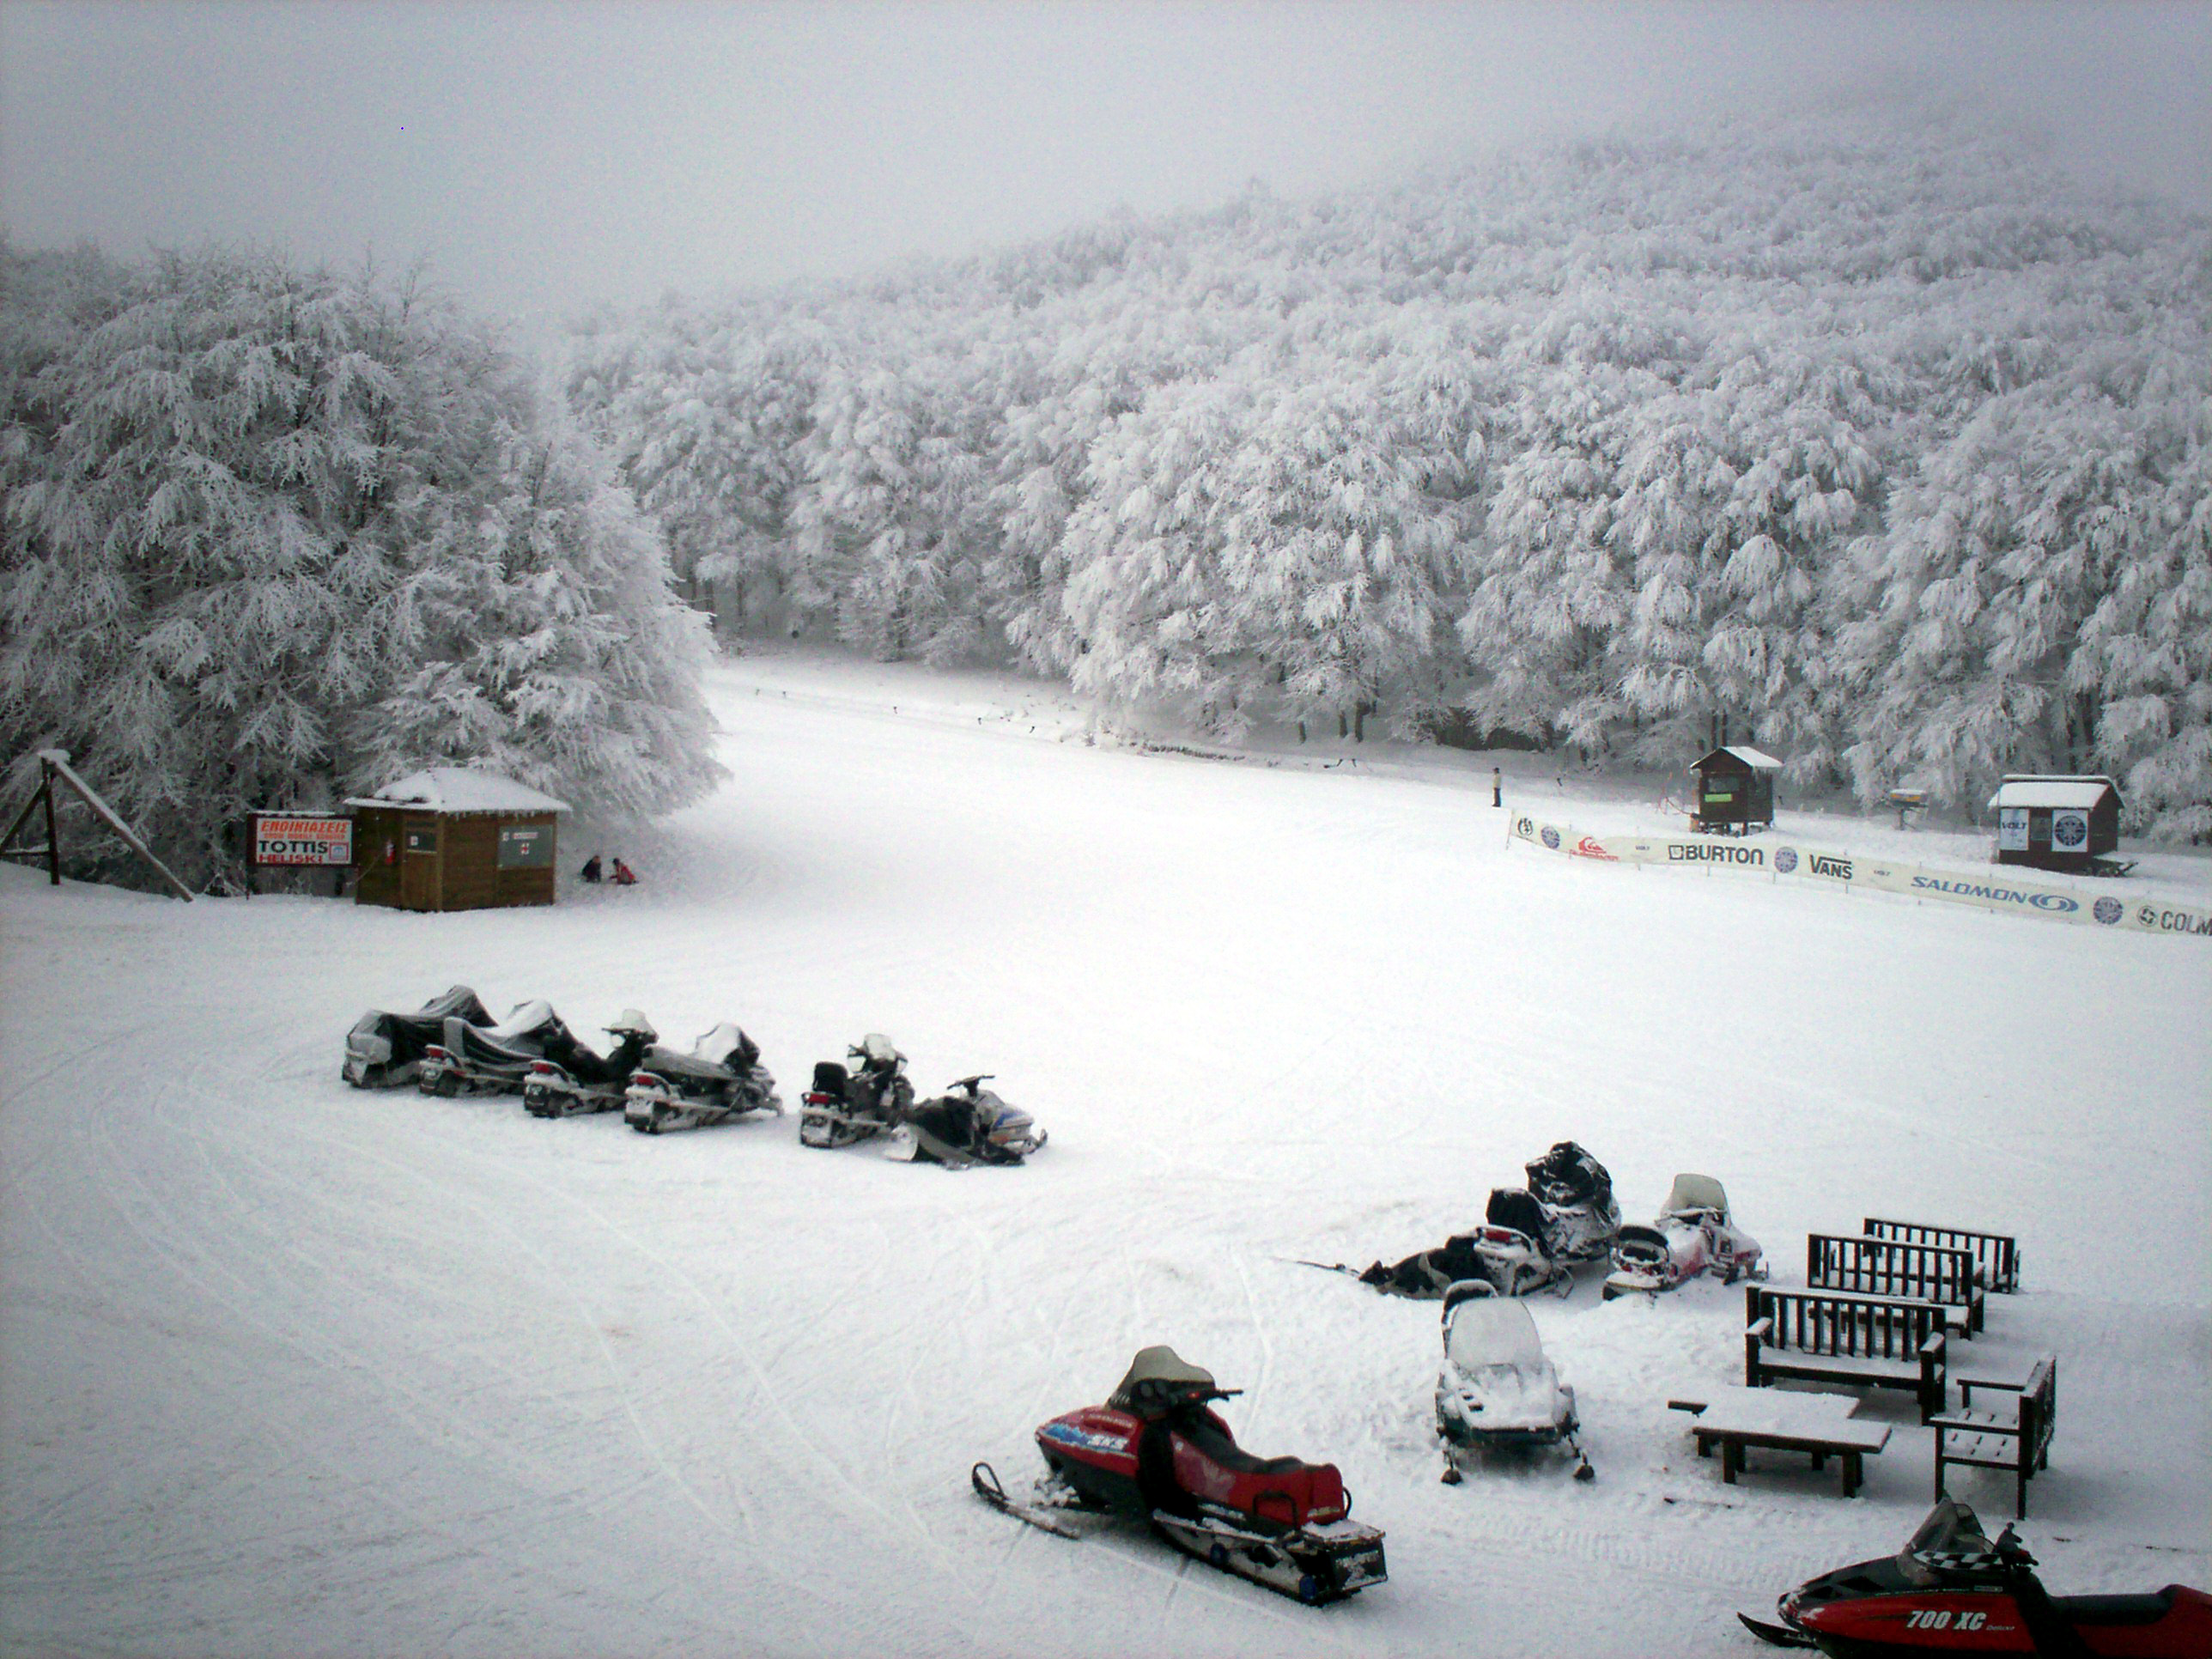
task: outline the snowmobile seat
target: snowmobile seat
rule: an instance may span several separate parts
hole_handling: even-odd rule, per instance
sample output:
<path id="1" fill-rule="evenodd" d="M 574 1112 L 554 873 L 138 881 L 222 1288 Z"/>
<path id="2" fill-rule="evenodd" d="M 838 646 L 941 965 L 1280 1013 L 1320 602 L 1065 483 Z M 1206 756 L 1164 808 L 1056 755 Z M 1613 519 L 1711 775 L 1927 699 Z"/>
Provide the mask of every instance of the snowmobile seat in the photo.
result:
<path id="1" fill-rule="evenodd" d="M 2102 1626 L 2150 1625 L 2160 1621 L 2171 1613 L 2180 1585 L 2169 1585 L 2156 1592 L 2097 1594 L 2051 1597 L 2052 1608 L 2074 1623 Z"/>
<path id="2" fill-rule="evenodd" d="M 1170 1432 L 1176 1486 L 1186 1493 L 1202 1497 L 1268 1525 L 1300 1528 L 1311 1518 L 1340 1519 L 1346 1510 L 1340 1476 L 1334 1465 L 1312 1465 L 1295 1457 L 1262 1459 L 1243 1451 L 1217 1418 L 1208 1413 L 1190 1414 L 1175 1424 Z"/>
<path id="3" fill-rule="evenodd" d="M 1277 1474 L 1293 1472 L 1309 1467 L 1295 1455 L 1265 1459 L 1249 1453 L 1236 1444 L 1231 1436 L 1209 1413 L 1197 1420 L 1178 1424 L 1175 1431 L 1210 1461 L 1235 1473 Z"/>
<path id="4" fill-rule="evenodd" d="M 842 1064 L 834 1061 L 819 1061 L 814 1066 L 810 1092 L 825 1095 L 837 1101 L 845 1098 L 849 1079 L 848 1070 Z"/>

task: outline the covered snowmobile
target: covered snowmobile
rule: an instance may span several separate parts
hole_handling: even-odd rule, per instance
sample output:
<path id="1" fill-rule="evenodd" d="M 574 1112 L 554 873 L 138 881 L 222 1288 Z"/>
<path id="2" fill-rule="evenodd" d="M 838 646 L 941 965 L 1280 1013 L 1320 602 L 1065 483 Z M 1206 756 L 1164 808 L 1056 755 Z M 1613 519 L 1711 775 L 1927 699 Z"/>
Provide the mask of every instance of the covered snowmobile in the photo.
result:
<path id="1" fill-rule="evenodd" d="M 374 1011 L 364 1015 L 347 1034 L 341 1077 L 349 1084 L 360 1088 L 398 1088 L 417 1081 L 428 1048 L 441 1040 L 447 1019 L 457 1018 L 471 1025 L 489 1027 L 494 1019 L 471 987 L 456 985 L 410 1014 Z"/>
<path id="2" fill-rule="evenodd" d="M 784 1105 L 775 1091 L 773 1077 L 758 1065 L 759 1049 L 734 1023 L 724 1022 L 697 1039 L 690 1053 L 657 1047 L 650 1050 L 632 1075 L 624 1098 L 625 1120 L 633 1130 L 646 1133 L 710 1125 L 750 1112 L 764 1111 L 781 1115 Z"/>
<path id="3" fill-rule="evenodd" d="M 1612 1248 L 1613 1271 L 1604 1283 L 1605 1299 L 1632 1292 L 1657 1292 L 1672 1289 L 1702 1273 L 1711 1272 L 1729 1284 L 1740 1277 L 1765 1278 L 1767 1271 L 1759 1243 L 1734 1225 L 1722 1184 L 1708 1176 L 1677 1174 L 1662 1211 L 1650 1225 L 1623 1225 Z"/>
<path id="4" fill-rule="evenodd" d="M 908 1109 L 885 1139 L 884 1156 L 894 1158 L 934 1163 L 957 1168 L 979 1162 L 1002 1164 L 1018 1164 L 1045 1143 L 1046 1134 L 1036 1128 L 1030 1115 L 981 1086 L 989 1074 L 979 1074 L 955 1081 L 945 1094 Z"/>
<path id="5" fill-rule="evenodd" d="M 1444 1358 L 1435 1393 L 1437 1428 L 1446 1459 L 1445 1483 L 1458 1484 L 1466 1455 L 1472 1451 L 1550 1446 L 1565 1441 L 1571 1448 L 1578 1425 L 1574 1390 L 1560 1382 L 1524 1303 L 1496 1297 L 1487 1281 L 1454 1285 L 1445 1297 L 1443 1321 Z M 1577 1479 L 1590 1479 L 1586 1458 L 1576 1470 Z"/>
<path id="6" fill-rule="evenodd" d="M 1363 1282 L 1389 1293 L 1425 1298 L 1443 1296 L 1452 1285 L 1473 1279 L 1486 1280 L 1499 1295 L 1519 1296 L 1549 1288 L 1564 1296 L 1572 1290 L 1572 1265 L 1605 1255 L 1620 1225 L 1607 1170 L 1575 1142 L 1562 1142 L 1528 1165 L 1528 1188 L 1493 1188 L 1486 1203 L 1484 1225 L 1472 1232 L 1450 1237 L 1443 1246 L 1387 1265 L 1378 1261 L 1358 1275 Z"/>
<path id="7" fill-rule="evenodd" d="M 829 1060 L 816 1063 L 811 1086 L 803 1097 L 799 1136 L 803 1145 L 820 1148 L 841 1148 L 883 1133 L 899 1121 L 914 1102 L 913 1085 L 904 1074 L 906 1059 L 885 1035 L 872 1032 L 848 1049 L 848 1065 Z"/>
<path id="8" fill-rule="evenodd" d="M 2035 1562 L 2008 1525 L 1992 1543 L 1969 1507 L 1948 1498 L 1938 1502 L 1897 1556 L 1850 1565 L 1810 1580 L 1779 1598 L 1777 1625 L 1738 1615 L 1751 1632 L 1775 1645 L 1817 1650 L 1841 1659 L 1901 1659 L 1944 1654 L 2064 1656 L 2064 1659 L 2206 1659 L 2212 1655 L 2212 1595 L 2176 1584 L 2152 1593 L 2051 1596 L 2036 1577 Z"/>
<path id="9" fill-rule="evenodd" d="M 615 1048 L 603 1057 L 579 1041 L 564 1060 L 544 1058 L 534 1062 L 524 1082 L 524 1107 L 533 1115 L 548 1118 L 621 1109 L 633 1073 L 659 1036 L 641 1012 L 633 1008 L 625 1010 L 605 1029 L 617 1040 Z"/>
<path id="10" fill-rule="evenodd" d="M 975 1464 L 970 1478 L 976 1492 L 994 1506 L 1062 1535 L 1080 1536 L 1054 1512 L 1089 1509 L 1144 1521 L 1172 1545 L 1215 1566 L 1310 1604 L 1340 1599 L 1386 1579 L 1382 1533 L 1348 1520 L 1350 1500 L 1336 1467 L 1287 1457 L 1262 1460 L 1243 1451 L 1209 1402 L 1231 1397 L 1204 1369 L 1188 1365 L 1165 1346 L 1141 1350 L 1106 1405 L 1073 1412 L 1040 1426 L 1036 1437 L 1048 1468 L 1033 1503 L 1008 1498 L 988 1464 Z"/>
<path id="11" fill-rule="evenodd" d="M 417 1083 L 422 1092 L 450 1097 L 463 1093 L 520 1093 L 538 1060 L 550 1059 L 564 1065 L 574 1060 L 579 1047 L 568 1029 L 546 1000 L 538 1000 L 519 1005 L 504 1022 L 480 1028 L 459 1017 L 447 1018 L 439 1040 L 427 1048 Z"/>

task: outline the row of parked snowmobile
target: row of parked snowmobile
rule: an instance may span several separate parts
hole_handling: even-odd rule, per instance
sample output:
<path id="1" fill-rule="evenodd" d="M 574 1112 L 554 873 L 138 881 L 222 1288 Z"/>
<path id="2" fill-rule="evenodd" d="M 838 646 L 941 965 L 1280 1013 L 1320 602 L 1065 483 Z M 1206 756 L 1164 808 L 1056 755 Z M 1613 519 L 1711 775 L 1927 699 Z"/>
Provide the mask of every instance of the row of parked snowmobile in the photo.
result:
<path id="1" fill-rule="evenodd" d="M 370 1012 L 347 1033 L 342 1076 L 362 1089 L 415 1086 L 427 1095 L 519 1094 L 531 1115 L 548 1118 L 621 1110 L 630 1127 L 642 1133 L 702 1127 L 755 1114 L 783 1115 L 785 1106 L 753 1041 L 734 1022 L 719 1024 L 684 1050 L 664 1046 L 641 1012 L 627 1008 L 605 1029 L 616 1042 L 603 1054 L 579 1039 L 545 1000 L 523 1002 L 503 1021 L 495 1021 L 471 988 L 459 985 L 412 1012 Z M 819 1062 L 802 1101 L 799 1139 L 807 1146 L 834 1149 L 877 1139 L 889 1158 L 960 1167 L 976 1163 L 1018 1164 L 1046 1141 L 1030 1115 L 983 1086 L 988 1073 L 956 1079 L 940 1096 L 916 1102 L 903 1056 L 888 1038 L 872 1032 L 848 1049 L 847 1062 Z"/>
<path id="2" fill-rule="evenodd" d="M 1604 1283 L 1604 1297 L 1668 1291 L 1707 1272 L 1731 1283 L 1740 1277 L 1765 1278 L 1766 1268 L 1758 1241 L 1735 1225 L 1721 1182 L 1703 1175 L 1679 1174 L 1659 1214 L 1650 1224 L 1623 1224 L 1607 1170 L 1573 1141 L 1562 1141 L 1525 1166 L 1526 1187 L 1492 1189 L 1482 1226 L 1394 1263 L 1376 1262 L 1357 1274 L 1362 1282 L 1390 1294 L 1434 1299 L 1458 1287 L 1475 1286 L 1468 1294 L 1515 1297 L 1547 1290 L 1564 1296 L 1572 1291 L 1577 1267 L 1610 1257 L 1613 1270 Z M 1341 1264 L 1316 1264 L 1339 1271 L 1353 1272 Z"/>

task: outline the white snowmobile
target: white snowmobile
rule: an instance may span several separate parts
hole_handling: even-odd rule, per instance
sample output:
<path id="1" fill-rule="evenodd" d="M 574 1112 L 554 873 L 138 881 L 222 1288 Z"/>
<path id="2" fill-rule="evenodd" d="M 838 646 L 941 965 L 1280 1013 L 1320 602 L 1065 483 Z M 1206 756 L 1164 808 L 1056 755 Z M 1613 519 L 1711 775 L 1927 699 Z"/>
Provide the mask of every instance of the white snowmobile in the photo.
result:
<path id="1" fill-rule="evenodd" d="M 1574 1390 L 1560 1382 L 1524 1303 L 1498 1297 L 1487 1281 L 1477 1280 L 1454 1285 L 1445 1293 L 1443 1318 L 1444 1358 L 1435 1391 L 1437 1430 L 1446 1460 L 1443 1482 L 1458 1485 L 1468 1454 L 1504 1448 L 1545 1447 L 1565 1442 L 1579 1457 L 1575 1478 L 1588 1481 L 1594 1474 L 1573 1438 L 1578 1426 Z"/>
<path id="2" fill-rule="evenodd" d="M 908 1109 L 886 1136 L 884 1156 L 904 1161 L 931 1162 L 957 1169 L 977 1162 L 1001 1164 L 1018 1164 L 1046 1143 L 1047 1134 L 1036 1128 L 1030 1115 L 981 1085 L 991 1074 L 976 1074 L 954 1082 L 945 1094 Z"/>
<path id="3" fill-rule="evenodd" d="M 417 1082 L 428 1048 L 442 1041 L 446 1021 L 451 1017 L 476 1026 L 489 1027 L 494 1018 L 471 988 L 458 984 L 410 1014 L 374 1011 L 363 1016 L 347 1034 L 341 1078 L 358 1088 L 392 1088 Z"/>
<path id="4" fill-rule="evenodd" d="M 764 1110 L 781 1116 L 784 1105 L 775 1091 L 773 1077 L 758 1065 L 759 1049 L 735 1023 L 724 1022 L 696 1040 L 690 1054 L 663 1048 L 652 1048 L 633 1074 L 624 1097 L 624 1120 L 633 1130 L 647 1134 L 714 1124 L 747 1113 Z"/>
<path id="5" fill-rule="evenodd" d="M 1729 1284 L 1740 1277 L 1765 1279 L 1768 1270 L 1759 1243 L 1734 1225 L 1722 1183 L 1708 1176 L 1677 1174 L 1661 1213 L 1650 1226 L 1632 1224 L 1621 1228 L 1613 1249 L 1613 1267 L 1602 1289 L 1606 1299 L 1632 1292 L 1655 1293 L 1670 1290 L 1699 1273 L 1710 1272 Z"/>
<path id="6" fill-rule="evenodd" d="M 800 1143 L 810 1147 L 838 1149 L 884 1133 L 897 1123 L 914 1102 L 914 1087 L 904 1073 L 906 1059 L 885 1035 L 872 1032 L 847 1051 L 849 1066 L 833 1061 L 817 1062 L 811 1086 L 802 1098 L 799 1128 Z"/>
<path id="7" fill-rule="evenodd" d="M 523 1103 L 531 1115 L 549 1118 L 621 1109 L 625 1106 L 626 1090 L 658 1035 L 641 1011 L 629 1007 L 605 1029 L 618 1040 L 614 1049 L 602 1057 L 580 1042 L 560 1060 L 544 1057 L 533 1063 L 523 1084 Z"/>

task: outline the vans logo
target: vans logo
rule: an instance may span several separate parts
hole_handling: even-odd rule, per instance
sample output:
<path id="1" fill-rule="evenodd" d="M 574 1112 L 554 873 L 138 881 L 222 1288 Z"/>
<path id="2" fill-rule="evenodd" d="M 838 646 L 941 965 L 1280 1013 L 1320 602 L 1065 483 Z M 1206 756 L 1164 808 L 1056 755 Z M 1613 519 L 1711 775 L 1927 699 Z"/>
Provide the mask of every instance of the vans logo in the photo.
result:
<path id="1" fill-rule="evenodd" d="M 1853 879 L 1854 870 L 1852 860 L 1819 854 L 1808 855 L 1809 873 L 1846 881 Z"/>

